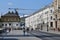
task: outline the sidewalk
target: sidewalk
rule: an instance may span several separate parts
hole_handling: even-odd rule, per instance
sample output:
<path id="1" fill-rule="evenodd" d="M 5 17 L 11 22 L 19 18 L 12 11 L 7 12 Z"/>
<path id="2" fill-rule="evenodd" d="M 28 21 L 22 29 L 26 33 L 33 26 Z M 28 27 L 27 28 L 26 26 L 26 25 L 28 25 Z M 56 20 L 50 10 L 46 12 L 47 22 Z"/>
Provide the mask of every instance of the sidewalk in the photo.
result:
<path id="1" fill-rule="evenodd" d="M 39 31 L 50 33 L 59 34 L 60 36 L 60 32 L 58 31 L 50 30 L 46 31 L 48 30 L 41 30 Z"/>

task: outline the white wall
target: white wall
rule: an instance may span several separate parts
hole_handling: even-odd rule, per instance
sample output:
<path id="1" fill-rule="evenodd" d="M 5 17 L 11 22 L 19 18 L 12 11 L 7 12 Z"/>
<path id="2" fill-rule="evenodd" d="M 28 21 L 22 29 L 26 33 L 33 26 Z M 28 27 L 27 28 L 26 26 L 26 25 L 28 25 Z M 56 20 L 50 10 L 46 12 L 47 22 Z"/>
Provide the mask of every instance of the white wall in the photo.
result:
<path id="1" fill-rule="evenodd" d="M 38 24 L 40 24 L 43 23 L 44 20 L 44 23 L 46 24 L 47 22 L 48 21 L 50 23 L 50 22 L 53 22 L 54 20 L 51 20 L 51 15 L 54 18 L 53 12 L 51 13 L 51 10 L 53 10 L 54 11 L 53 7 L 49 7 L 39 12 L 38 12 L 33 15 L 26 18 L 25 20 L 26 26 L 30 27 L 29 25 L 31 25 L 32 28 L 34 28 L 34 29 L 37 28 Z M 49 19 L 47 20 L 47 18 Z M 50 26 L 50 24 L 48 24 Z M 47 13 L 46 12 L 47 12 Z M 46 13 L 46 14 L 45 13 Z M 48 16 L 47 16 L 48 15 Z"/>
<path id="2" fill-rule="evenodd" d="M 16 28 L 20 27 L 20 22 L 2 22 L 2 24 L 4 24 L 3 28 L 4 27 L 10 27 Z M 9 23 L 11 23 L 11 26 L 9 26 Z M 6 23 L 8 25 L 6 26 L 5 25 Z M 19 25 L 16 25 L 17 24 Z"/>

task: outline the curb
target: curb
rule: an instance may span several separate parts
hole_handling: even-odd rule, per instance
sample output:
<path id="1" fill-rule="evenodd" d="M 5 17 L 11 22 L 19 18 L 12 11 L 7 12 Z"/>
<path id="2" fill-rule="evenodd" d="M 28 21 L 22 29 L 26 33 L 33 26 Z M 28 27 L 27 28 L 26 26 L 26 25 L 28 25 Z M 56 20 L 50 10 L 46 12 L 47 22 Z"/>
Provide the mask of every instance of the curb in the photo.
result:
<path id="1" fill-rule="evenodd" d="M 43 31 L 39 30 L 42 32 L 45 32 L 55 34 L 59 34 L 60 36 L 60 32 L 56 31 L 45 31 L 41 30 Z"/>

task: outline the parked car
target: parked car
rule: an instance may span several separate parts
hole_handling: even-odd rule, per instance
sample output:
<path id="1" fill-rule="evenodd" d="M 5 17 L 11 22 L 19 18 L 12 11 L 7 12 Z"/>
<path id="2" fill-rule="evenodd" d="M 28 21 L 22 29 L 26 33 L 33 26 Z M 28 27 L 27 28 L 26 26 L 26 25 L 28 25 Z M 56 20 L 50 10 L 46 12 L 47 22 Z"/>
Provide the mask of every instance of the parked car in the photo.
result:
<path id="1" fill-rule="evenodd" d="M 5 27 L 4 32 L 10 32 L 11 30 L 11 28 L 6 28 Z"/>
<path id="2" fill-rule="evenodd" d="M 2 34 L 4 30 L 3 28 L 0 28 L 0 34 Z"/>

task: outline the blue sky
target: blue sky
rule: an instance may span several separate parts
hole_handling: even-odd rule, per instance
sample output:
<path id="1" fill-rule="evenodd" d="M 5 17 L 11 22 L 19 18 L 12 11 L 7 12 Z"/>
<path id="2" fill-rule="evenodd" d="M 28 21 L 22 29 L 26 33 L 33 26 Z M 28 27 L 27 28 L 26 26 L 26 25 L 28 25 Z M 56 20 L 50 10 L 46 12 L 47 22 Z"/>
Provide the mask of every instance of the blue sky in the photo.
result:
<path id="1" fill-rule="evenodd" d="M 30 9 L 37 9 L 35 10 L 18 10 L 18 11 L 20 15 L 24 14 L 28 15 L 26 14 L 30 14 L 34 12 L 39 9 L 40 9 L 46 5 L 50 4 L 53 0 L 0 0 L 0 16 L 2 12 L 2 14 L 5 14 L 9 9 L 7 8 L 17 8 Z"/>

